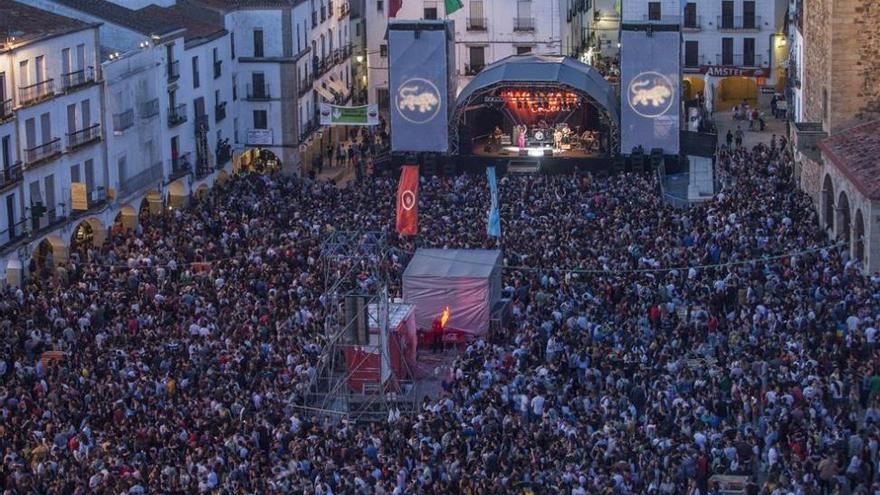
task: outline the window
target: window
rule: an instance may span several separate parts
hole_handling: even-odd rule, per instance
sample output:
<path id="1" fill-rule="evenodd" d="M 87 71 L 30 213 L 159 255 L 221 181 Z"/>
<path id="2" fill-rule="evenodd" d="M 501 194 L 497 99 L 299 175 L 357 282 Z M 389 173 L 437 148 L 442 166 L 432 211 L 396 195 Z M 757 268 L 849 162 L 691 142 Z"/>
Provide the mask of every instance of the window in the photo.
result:
<path id="1" fill-rule="evenodd" d="M 264 110 L 254 110 L 253 115 L 254 129 L 267 129 L 267 112 Z"/>
<path id="2" fill-rule="evenodd" d="M 70 171 L 70 179 L 72 183 L 75 183 L 80 182 L 80 168 L 79 164 L 76 164 L 71 166 Z"/>
<path id="3" fill-rule="evenodd" d="M 749 67 L 756 66 L 755 47 L 755 38 L 743 38 L 743 65 Z"/>
<path id="4" fill-rule="evenodd" d="M 722 38 L 722 56 L 721 65 L 734 65 L 733 48 L 733 38 Z"/>
<path id="5" fill-rule="evenodd" d="M 661 2 L 648 2 L 648 20 L 655 21 L 661 21 Z"/>
<path id="6" fill-rule="evenodd" d="M 688 2 L 685 7 L 684 14 L 684 27 L 689 28 L 698 28 L 699 26 L 697 20 L 697 7 L 696 3 L 692 2 Z"/>
<path id="7" fill-rule="evenodd" d="M 721 28 L 726 29 L 732 29 L 734 24 L 734 2 L 731 0 L 723 0 L 722 5 Z"/>
<path id="8" fill-rule="evenodd" d="M 699 66 L 699 50 L 698 41 L 685 41 L 685 67 L 691 67 L 691 68 Z"/>
<path id="9" fill-rule="evenodd" d="M 62 67 L 62 75 L 66 75 L 73 71 L 71 71 L 71 67 L 70 48 L 63 48 L 61 57 Z"/>
<path id="10" fill-rule="evenodd" d="M 219 61 L 218 50 L 216 47 L 212 49 L 212 55 L 213 61 L 215 64 Z"/>
<path id="11" fill-rule="evenodd" d="M 219 106 L 221 102 L 220 93 L 220 91 L 219 90 L 215 90 L 214 93 L 215 101 L 214 99 L 215 105 L 215 106 Z"/>
<path id="12" fill-rule="evenodd" d="M 76 48 L 76 67 L 75 67 L 77 71 L 84 70 L 85 66 L 85 44 L 78 44 Z"/>
<path id="13" fill-rule="evenodd" d="M 358 38 L 361 34 L 361 27 L 360 23 L 358 23 L 355 25 L 356 29 L 356 36 L 358 36 Z"/>
<path id="14" fill-rule="evenodd" d="M 92 159 L 87 159 L 84 163 L 84 167 L 86 188 L 88 193 L 92 193 L 95 189 L 95 178 L 94 163 Z"/>
<path id="15" fill-rule="evenodd" d="M 198 63 L 198 57 L 192 57 L 192 70 L 193 88 L 199 88 L 200 86 L 199 72 Z"/>
<path id="16" fill-rule="evenodd" d="M 235 51 L 235 41 L 234 32 L 230 32 L 230 42 L 231 58 L 234 59 L 236 58 Z"/>
<path id="17" fill-rule="evenodd" d="M 516 51 L 517 55 L 519 55 L 528 54 L 532 52 L 532 47 L 530 46 L 516 46 Z"/>
<path id="18" fill-rule="evenodd" d="M 756 22 L 755 9 L 755 2 L 747 0 L 743 2 L 743 29 L 755 29 L 757 26 Z"/>
<path id="19" fill-rule="evenodd" d="M 439 10 L 435 7 L 428 7 L 424 8 L 424 14 L 423 18 L 427 20 L 436 20 L 437 18 L 437 10 Z"/>
<path id="20" fill-rule="evenodd" d="M 45 57 L 41 55 L 36 57 L 35 62 L 35 66 L 36 84 L 44 81 L 46 77 L 45 62 Z"/>
<path id="21" fill-rule="evenodd" d="M 376 93 L 377 97 L 377 101 L 379 108 L 387 110 L 389 107 L 390 98 L 389 94 L 389 90 L 386 88 L 377 88 Z"/>
<path id="22" fill-rule="evenodd" d="M 376 2 L 378 12 L 384 12 L 384 4 L 383 0 L 377 0 L 377 4 Z"/>
<path id="23" fill-rule="evenodd" d="M 232 82 L 232 100 L 235 101 L 237 100 L 237 79 L 235 75 L 233 75 Z"/>
<path id="24" fill-rule="evenodd" d="M 485 66 L 485 48 L 482 46 L 471 46 L 469 49 L 469 59 L 470 63 L 466 71 L 466 75 L 473 75 L 479 72 Z"/>
<path id="25" fill-rule="evenodd" d="M 235 143 L 239 143 L 239 137 L 238 139 L 239 133 L 238 131 L 239 127 L 238 118 L 234 118 L 233 121 L 233 142 Z"/>
<path id="26" fill-rule="evenodd" d="M 382 57 L 384 58 L 388 56 L 388 49 L 386 44 L 380 44 L 380 57 Z"/>
<path id="27" fill-rule="evenodd" d="M 823 87 L 822 92 L 822 117 L 823 121 L 828 121 L 828 94 L 827 89 Z"/>
<path id="28" fill-rule="evenodd" d="M 255 29 L 253 33 L 254 57 L 264 57 L 263 35 L 263 31 L 260 29 Z"/>

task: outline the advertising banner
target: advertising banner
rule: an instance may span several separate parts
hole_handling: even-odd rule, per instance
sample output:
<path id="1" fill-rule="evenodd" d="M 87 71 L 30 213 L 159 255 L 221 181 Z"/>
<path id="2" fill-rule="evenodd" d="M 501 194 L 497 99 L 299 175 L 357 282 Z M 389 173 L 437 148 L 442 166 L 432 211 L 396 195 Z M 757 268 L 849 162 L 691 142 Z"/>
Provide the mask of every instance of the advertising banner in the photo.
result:
<path id="1" fill-rule="evenodd" d="M 641 146 L 646 154 L 654 148 L 661 148 L 664 154 L 679 154 L 680 110 L 680 33 L 676 31 L 654 31 L 650 36 L 644 31 L 623 30 L 621 36 L 621 154 L 631 154 L 634 148 Z"/>
<path id="2" fill-rule="evenodd" d="M 251 129 L 247 131 L 247 145 L 273 145 L 273 131 L 270 129 Z"/>
<path id="3" fill-rule="evenodd" d="M 449 95 L 446 27 L 443 22 L 409 22 L 405 25 L 390 24 L 388 33 L 390 118 L 392 146 L 394 152 L 446 152 L 448 148 L 448 121 Z M 417 25 L 424 28 L 416 31 Z"/>
<path id="4" fill-rule="evenodd" d="M 418 231 L 417 223 L 418 205 L 419 167 L 416 165 L 404 165 L 402 169 L 397 195 L 396 212 L 396 227 L 399 234 L 404 235 L 416 235 Z"/>
<path id="5" fill-rule="evenodd" d="M 334 105 L 327 103 L 320 103 L 320 124 L 326 126 L 344 125 L 359 126 L 369 126 L 378 125 L 379 121 L 378 114 L 378 106 L 374 104 L 373 105 L 355 106 L 351 107 Z"/>
<path id="6" fill-rule="evenodd" d="M 71 207 L 73 210 L 82 211 L 88 210 L 88 200 L 86 188 L 86 183 L 74 182 L 71 185 Z"/>

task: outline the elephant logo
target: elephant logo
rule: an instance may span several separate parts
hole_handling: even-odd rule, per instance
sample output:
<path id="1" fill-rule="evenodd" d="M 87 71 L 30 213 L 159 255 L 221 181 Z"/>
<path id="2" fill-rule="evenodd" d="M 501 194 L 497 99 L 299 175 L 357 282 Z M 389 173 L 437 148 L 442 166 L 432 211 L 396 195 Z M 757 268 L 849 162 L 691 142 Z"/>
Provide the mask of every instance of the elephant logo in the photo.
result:
<path id="1" fill-rule="evenodd" d="M 439 89 L 431 82 L 422 78 L 412 78 L 400 85 L 397 91 L 396 100 L 396 107 L 401 117 L 410 122 L 417 124 L 424 124 L 434 119 L 441 109 L 441 95 Z"/>
<path id="2" fill-rule="evenodd" d="M 629 82 L 627 100 L 629 105 L 638 115 L 648 118 L 657 118 L 668 112 L 675 99 L 675 87 L 667 76 L 656 72 L 651 71 L 641 73 Z"/>

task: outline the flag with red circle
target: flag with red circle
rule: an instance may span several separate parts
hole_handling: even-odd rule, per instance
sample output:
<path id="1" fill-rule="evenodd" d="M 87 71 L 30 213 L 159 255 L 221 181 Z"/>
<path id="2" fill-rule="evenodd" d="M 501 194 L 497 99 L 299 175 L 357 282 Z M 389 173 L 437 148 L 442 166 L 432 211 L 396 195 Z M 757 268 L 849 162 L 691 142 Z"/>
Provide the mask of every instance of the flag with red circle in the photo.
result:
<path id="1" fill-rule="evenodd" d="M 396 227 L 399 234 L 404 235 L 417 235 L 417 229 L 419 170 L 418 165 L 404 165 L 402 169 L 397 195 L 396 214 Z"/>

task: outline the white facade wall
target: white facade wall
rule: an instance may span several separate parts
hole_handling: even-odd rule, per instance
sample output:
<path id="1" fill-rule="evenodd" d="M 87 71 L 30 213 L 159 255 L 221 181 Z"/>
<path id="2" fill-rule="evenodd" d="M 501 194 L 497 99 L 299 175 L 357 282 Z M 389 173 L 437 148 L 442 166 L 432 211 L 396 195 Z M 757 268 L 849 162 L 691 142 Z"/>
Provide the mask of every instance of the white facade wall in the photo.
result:
<path id="1" fill-rule="evenodd" d="M 472 1 L 466 0 L 463 8 L 446 17 L 455 23 L 455 56 L 458 92 L 466 85 L 480 65 L 474 52 L 482 49 L 483 61 L 486 65 L 526 50 L 536 54 L 569 55 L 570 46 L 563 46 L 563 31 L 572 32 L 567 24 L 568 0 L 537 0 L 530 2 L 520 2 L 516 0 L 482 0 L 482 15 Z M 382 46 L 388 44 L 384 39 L 388 21 L 387 14 L 388 2 L 382 2 L 384 8 L 379 11 L 376 0 L 368 0 L 366 5 L 367 61 L 369 76 L 369 101 L 374 104 L 378 99 L 377 91 L 388 89 L 388 61 Z M 425 19 L 425 9 L 437 8 L 439 19 L 445 13 L 443 3 L 429 0 L 413 0 L 404 2 L 395 20 Z M 485 29 L 475 28 L 482 25 L 481 20 L 485 20 Z"/>
<path id="2" fill-rule="evenodd" d="M 595 33 L 596 38 L 600 45 L 600 54 L 604 57 L 616 57 L 619 53 L 620 26 L 621 16 L 617 9 L 617 4 L 616 0 L 594 0 L 592 8 L 589 13 L 592 19 L 591 32 Z"/>
<path id="3" fill-rule="evenodd" d="M 631 22 L 635 23 L 646 22 L 649 20 L 649 3 L 654 3 L 658 0 L 622 0 L 621 11 L 622 22 L 626 23 Z M 661 22 L 678 22 L 681 15 L 681 5 L 680 0 L 659 0 L 661 10 Z M 699 0 L 700 4 L 713 2 L 716 0 Z"/>

